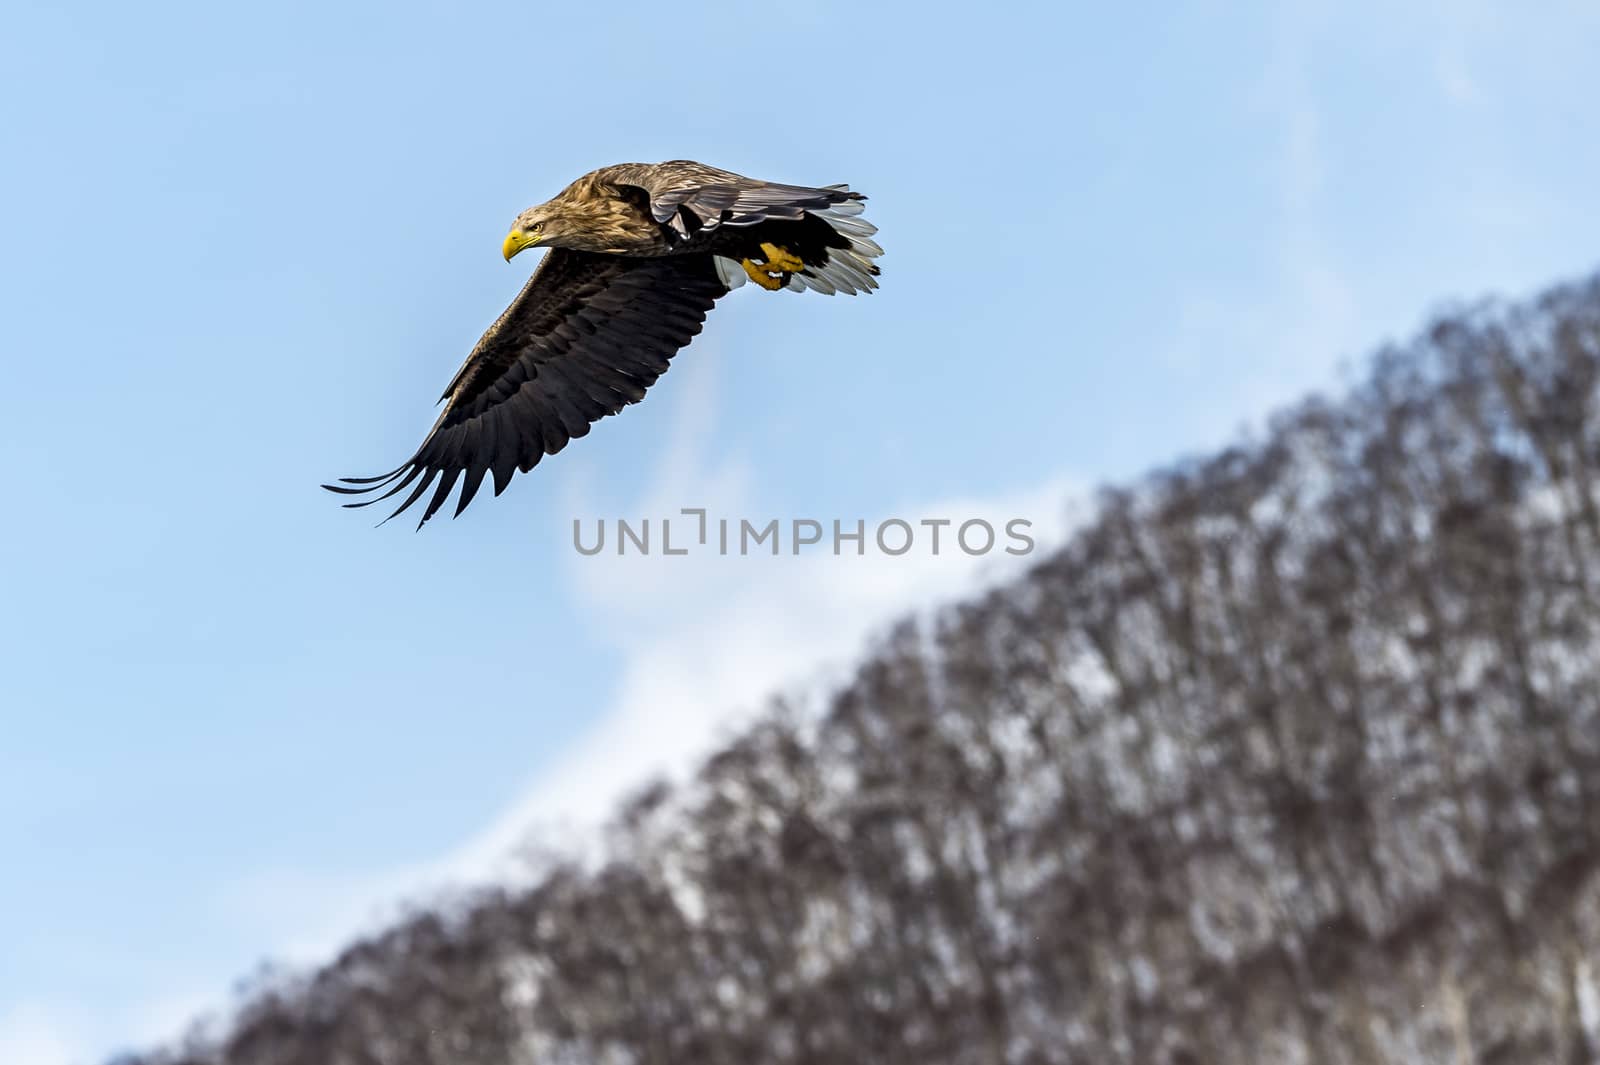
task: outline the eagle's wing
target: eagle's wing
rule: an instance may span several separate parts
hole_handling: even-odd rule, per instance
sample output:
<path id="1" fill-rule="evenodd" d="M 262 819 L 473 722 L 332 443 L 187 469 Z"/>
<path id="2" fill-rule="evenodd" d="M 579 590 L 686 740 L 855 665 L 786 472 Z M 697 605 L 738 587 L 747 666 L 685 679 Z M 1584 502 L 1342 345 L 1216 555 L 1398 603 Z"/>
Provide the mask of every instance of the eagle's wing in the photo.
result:
<path id="1" fill-rule="evenodd" d="M 653 220 L 684 241 L 721 226 L 752 226 L 771 221 L 798 222 L 810 217 L 826 223 L 833 232 L 825 260 L 791 276 L 790 289 L 813 288 L 826 293 L 875 290 L 879 271 L 874 260 L 884 251 L 872 238 L 878 227 L 860 217 L 867 197 L 843 184 L 813 187 L 766 182 L 685 159 L 656 164 L 623 164 L 600 171 L 606 180 L 620 186 L 632 186 L 644 191 Z M 742 283 L 744 274 L 736 270 L 724 274 L 732 286 Z"/>
<path id="2" fill-rule="evenodd" d="M 709 255 L 634 258 L 552 249 L 516 299 L 483 336 L 442 396 L 447 406 L 415 454 L 397 469 L 376 478 L 346 478 L 327 489 L 344 494 L 383 493 L 346 506 L 365 506 L 393 496 L 417 482 L 391 518 L 416 502 L 439 479 L 418 528 L 442 506 L 459 477 L 466 475 L 455 512 L 458 516 L 477 492 L 486 473 L 493 473 L 495 495 L 503 491 L 515 470 L 528 471 L 545 455 L 559 452 L 572 438 L 586 436 L 592 423 L 641 399 L 649 386 L 668 368 L 668 360 L 698 333 L 713 302 L 727 291 Z"/>
<path id="3" fill-rule="evenodd" d="M 654 220 L 670 227 L 683 237 L 702 229 L 723 225 L 743 226 L 771 220 L 799 221 L 809 212 L 847 217 L 861 212 L 866 197 L 842 184 L 819 187 L 798 186 L 761 181 L 685 159 L 659 164 L 627 164 L 603 170 L 610 181 L 641 187 L 648 195 Z"/>

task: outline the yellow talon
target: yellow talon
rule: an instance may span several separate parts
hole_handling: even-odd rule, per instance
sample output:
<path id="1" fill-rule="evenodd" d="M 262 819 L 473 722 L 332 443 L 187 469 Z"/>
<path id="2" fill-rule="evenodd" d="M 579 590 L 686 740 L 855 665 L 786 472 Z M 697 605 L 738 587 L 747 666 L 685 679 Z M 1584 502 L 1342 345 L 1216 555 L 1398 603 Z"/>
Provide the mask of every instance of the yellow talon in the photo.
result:
<path id="1" fill-rule="evenodd" d="M 769 243 L 762 243 L 760 247 L 766 258 L 765 267 L 770 272 L 796 273 L 802 270 L 805 265 L 802 259 L 792 254 L 788 249 Z"/>
<path id="2" fill-rule="evenodd" d="M 756 263 L 753 259 L 742 259 L 742 264 L 747 274 L 756 284 L 769 291 L 776 291 L 784 285 L 784 280 L 781 276 L 777 276 L 767 273 L 765 265 Z"/>
<path id="3" fill-rule="evenodd" d="M 759 246 L 766 259 L 759 261 L 748 258 L 742 260 L 742 265 L 750 278 L 767 291 L 775 291 L 783 287 L 790 275 L 804 269 L 805 262 L 785 248 L 769 243 L 763 243 Z"/>

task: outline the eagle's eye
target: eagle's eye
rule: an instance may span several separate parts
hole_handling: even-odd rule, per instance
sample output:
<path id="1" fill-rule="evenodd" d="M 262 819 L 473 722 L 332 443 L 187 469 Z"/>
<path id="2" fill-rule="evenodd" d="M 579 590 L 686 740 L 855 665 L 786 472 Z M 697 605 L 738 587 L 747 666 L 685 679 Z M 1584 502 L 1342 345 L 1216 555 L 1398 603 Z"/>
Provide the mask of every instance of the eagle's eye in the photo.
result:
<path id="1" fill-rule="evenodd" d="M 544 222 L 535 222 L 528 228 L 527 232 L 532 235 L 537 235 L 544 229 Z"/>

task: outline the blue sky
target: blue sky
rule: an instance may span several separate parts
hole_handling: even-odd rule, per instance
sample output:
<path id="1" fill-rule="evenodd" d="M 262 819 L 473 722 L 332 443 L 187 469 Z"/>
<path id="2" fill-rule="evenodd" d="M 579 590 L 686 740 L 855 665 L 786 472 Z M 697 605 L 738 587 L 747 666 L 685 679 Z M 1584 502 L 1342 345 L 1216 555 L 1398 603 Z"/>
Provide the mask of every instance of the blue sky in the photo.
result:
<path id="1" fill-rule="evenodd" d="M 498 4 L 48 5 L 22 0 L 0 38 L 1 325 L 10 400 L 0 439 L 8 483 L 0 624 L 0 1058 L 13 1065 L 71 1065 L 167 1033 L 267 956 L 309 960 L 398 898 L 457 875 L 482 875 L 529 823 L 557 838 L 668 749 L 685 759 L 765 690 L 830 674 L 883 619 L 995 573 L 958 558 L 844 561 L 580 559 L 569 546 L 572 517 L 650 516 L 704 503 L 749 516 L 1018 515 L 1058 523 L 1058 499 L 1218 443 L 1456 298 L 1525 293 L 1600 262 L 1598 17 L 1587 3 L 1541 4 L 1537 18 L 1491 4 L 1169 4 L 1159 16 L 1088 5 L 690 7 Z M 534 263 L 502 263 L 499 243 L 512 216 L 598 164 L 682 157 L 799 184 L 847 181 L 866 192 L 886 250 L 882 291 L 860 300 L 740 290 L 647 399 L 454 523 L 373 527 L 315 488 L 330 476 L 380 472 L 406 456 L 434 417 L 431 401 Z"/>

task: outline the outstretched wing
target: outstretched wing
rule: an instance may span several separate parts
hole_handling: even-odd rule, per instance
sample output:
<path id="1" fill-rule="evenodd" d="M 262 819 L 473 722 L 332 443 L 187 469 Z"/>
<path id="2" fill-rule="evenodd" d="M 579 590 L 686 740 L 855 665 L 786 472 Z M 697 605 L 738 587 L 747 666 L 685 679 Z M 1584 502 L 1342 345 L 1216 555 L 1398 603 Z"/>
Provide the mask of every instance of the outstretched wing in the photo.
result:
<path id="1" fill-rule="evenodd" d="M 646 390 L 668 367 L 668 360 L 697 334 L 715 300 L 728 291 L 708 255 L 631 258 L 551 249 L 517 298 L 483 336 L 444 393 L 445 409 L 415 454 L 392 472 L 375 478 L 345 478 L 325 489 L 347 495 L 382 493 L 345 506 L 367 506 L 412 488 L 390 518 L 409 508 L 438 480 L 418 527 L 439 511 L 458 479 L 465 475 L 455 514 L 459 515 L 478 491 L 486 473 L 493 475 L 495 496 L 503 491 L 515 470 L 528 471 L 545 455 L 559 452 L 572 438 L 586 436 L 592 423 L 642 399 Z"/>

